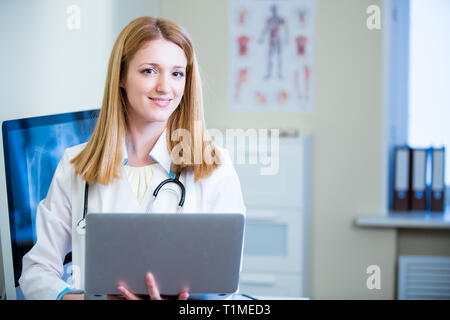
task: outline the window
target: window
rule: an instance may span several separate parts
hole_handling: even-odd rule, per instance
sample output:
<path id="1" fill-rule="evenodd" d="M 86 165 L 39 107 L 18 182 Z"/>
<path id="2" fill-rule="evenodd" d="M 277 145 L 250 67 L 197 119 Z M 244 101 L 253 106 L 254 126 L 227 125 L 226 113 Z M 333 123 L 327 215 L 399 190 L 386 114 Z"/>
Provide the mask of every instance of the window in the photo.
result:
<path id="1" fill-rule="evenodd" d="M 446 147 L 445 181 L 447 186 L 446 195 L 446 203 L 450 205 L 450 42 L 449 38 L 450 26 L 450 0 L 392 0 L 384 2 L 384 25 L 383 29 L 384 49 L 384 86 L 387 122 L 386 126 L 389 150 L 389 177 L 388 188 L 389 208 L 393 208 L 393 147 L 400 145 L 409 145 L 413 147 Z"/>
<path id="2" fill-rule="evenodd" d="M 446 175 L 445 180 L 448 186 L 450 182 L 450 39 L 450 0 L 410 0 L 409 27 L 409 93 L 408 142 L 412 147 L 446 146 Z"/>

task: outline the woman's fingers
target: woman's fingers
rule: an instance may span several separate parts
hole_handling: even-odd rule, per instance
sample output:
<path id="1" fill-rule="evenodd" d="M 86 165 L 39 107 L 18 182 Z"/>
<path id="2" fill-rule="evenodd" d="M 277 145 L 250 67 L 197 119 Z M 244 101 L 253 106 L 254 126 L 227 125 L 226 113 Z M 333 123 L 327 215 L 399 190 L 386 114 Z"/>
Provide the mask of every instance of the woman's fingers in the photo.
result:
<path id="1" fill-rule="evenodd" d="M 125 286 L 121 285 L 118 286 L 118 291 L 128 300 L 143 300 L 137 296 L 126 288 Z"/>
<path id="2" fill-rule="evenodd" d="M 156 281 L 152 273 L 147 273 L 146 276 L 146 282 L 148 289 L 150 299 L 155 300 L 162 300 Z M 178 295 L 178 299 L 181 300 L 187 300 L 189 296 L 189 292 L 185 289 L 183 289 L 181 293 Z"/>
<path id="3" fill-rule="evenodd" d="M 150 295 L 150 299 L 155 300 L 161 300 L 161 296 L 160 295 L 159 290 L 157 287 L 156 282 L 152 273 L 147 273 L 146 276 L 146 281 L 148 289 L 149 295 Z"/>
<path id="4" fill-rule="evenodd" d="M 183 291 L 183 293 L 182 291 L 178 297 L 178 300 L 187 300 L 189 296 L 189 293 L 185 291 Z"/>

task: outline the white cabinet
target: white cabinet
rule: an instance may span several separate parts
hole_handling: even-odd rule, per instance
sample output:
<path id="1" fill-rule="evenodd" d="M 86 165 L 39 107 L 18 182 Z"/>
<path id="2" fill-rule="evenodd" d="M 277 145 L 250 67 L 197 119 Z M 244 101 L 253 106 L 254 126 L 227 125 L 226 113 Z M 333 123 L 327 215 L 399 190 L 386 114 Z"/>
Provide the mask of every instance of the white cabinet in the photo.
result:
<path id="1" fill-rule="evenodd" d="M 308 249 L 310 245 L 309 239 L 311 203 L 312 145 L 311 135 L 301 135 L 293 137 L 279 137 L 279 155 L 275 154 L 267 155 L 275 161 L 273 157 L 279 156 L 278 173 L 270 175 L 261 175 L 261 168 L 269 166 L 266 164 L 234 163 L 235 167 L 240 179 L 245 203 L 247 208 L 243 268 L 240 280 L 240 292 L 258 296 L 308 296 L 309 258 Z M 245 146 L 247 160 L 258 150 L 253 146 Z"/>
<path id="2" fill-rule="evenodd" d="M 243 272 L 282 272 L 299 273 L 302 269 L 302 256 L 303 250 L 302 246 L 303 242 L 302 235 L 302 220 L 300 212 L 292 210 L 288 211 L 269 207 L 262 209 L 248 208 L 247 215 L 244 248 L 244 255 Z M 269 213 L 274 215 L 270 218 L 260 218 L 257 213 Z"/>

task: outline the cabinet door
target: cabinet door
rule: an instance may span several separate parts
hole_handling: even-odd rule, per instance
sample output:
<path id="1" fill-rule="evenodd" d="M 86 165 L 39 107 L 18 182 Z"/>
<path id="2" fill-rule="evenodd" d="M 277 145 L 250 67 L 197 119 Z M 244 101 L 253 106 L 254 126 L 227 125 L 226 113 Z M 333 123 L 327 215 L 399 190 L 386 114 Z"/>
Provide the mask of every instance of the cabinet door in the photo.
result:
<path id="1" fill-rule="evenodd" d="M 268 272 L 291 272 L 298 273 L 302 272 L 304 245 L 304 232 L 302 231 L 303 221 L 303 215 L 301 211 L 289 211 L 269 208 L 260 210 L 249 209 L 247 212 L 245 232 L 243 267 L 243 271 Z"/>
<path id="2" fill-rule="evenodd" d="M 296 143 L 281 138 L 278 155 L 269 153 L 268 158 L 271 159 L 270 164 L 265 165 L 259 162 L 260 156 L 256 147 L 246 147 L 246 163 L 235 162 L 235 168 L 240 180 L 245 204 L 249 207 L 257 206 L 273 206 L 283 208 L 289 208 L 302 207 L 304 204 L 304 159 L 302 141 L 301 139 L 295 139 Z M 250 159 L 259 159 L 256 164 L 250 163 Z M 273 167 L 273 171 L 269 170 L 270 174 L 262 170 Z"/>

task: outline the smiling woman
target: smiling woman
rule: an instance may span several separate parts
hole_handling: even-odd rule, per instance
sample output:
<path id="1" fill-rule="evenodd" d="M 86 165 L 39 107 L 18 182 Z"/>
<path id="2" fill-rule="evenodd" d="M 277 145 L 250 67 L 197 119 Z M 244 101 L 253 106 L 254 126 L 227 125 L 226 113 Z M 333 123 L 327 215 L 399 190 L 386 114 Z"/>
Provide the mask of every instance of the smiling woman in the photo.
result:
<path id="1" fill-rule="evenodd" d="M 181 28 L 171 21 L 149 17 L 141 17 L 130 22 L 118 36 L 110 56 L 102 105 L 95 129 L 88 142 L 67 149 L 56 170 L 46 197 L 38 205 L 36 217 L 37 242 L 23 258 L 23 271 L 19 282 L 26 299 L 83 299 L 84 295 L 73 291 L 84 290 L 85 240 L 83 232 L 88 212 L 109 213 L 235 213 L 246 214 L 239 180 L 226 150 L 216 147 L 206 135 L 201 84 L 193 46 L 188 36 Z M 164 292 L 159 292 L 157 282 L 158 274 L 137 275 L 146 283 L 150 299 L 162 299 Z M 61 280 L 63 256 L 72 249 L 72 284 Z M 127 284 L 122 282 L 112 285 L 127 299 L 140 299 Z M 180 286 L 178 299 L 185 299 L 189 296 L 188 288 Z M 177 186 L 176 190 L 165 187 L 168 181 Z M 199 157 L 205 153 L 213 157 Z"/>
<path id="2" fill-rule="evenodd" d="M 156 142 L 155 135 L 148 134 L 155 131 L 161 133 L 167 128 L 166 140 L 170 155 L 178 158 L 173 160 L 173 172 L 179 172 L 184 169 L 193 169 L 196 181 L 209 176 L 221 161 L 213 145 L 205 136 L 201 82 L 193 46 L 187 34 L 176 24 L 168 20 L 149 17 L 142 17 L 134 20 L 127 25 L 118 36 L 111 54 L 103 103 L 99 118 L 99 122 L 87 146 L 73 161 L 76 173 L 81 175 L 89 183 L 96 182 L 106 185 L 117 177 L 123 156 L 122 143 L 124 137 L 129 148 L 128 161 L 129 165 L 148 165 L 155 162 L 147 156 Z M 183 148 L 182 155 L 170 152 L 180 142 L 173 133 L 178 129 L 186 129 L 190 136 L 190 148 Z M 193 163 L 194 154 L 203 154 L 206 148 L 216 160 L 212 163 L 207 161 Z"/>

